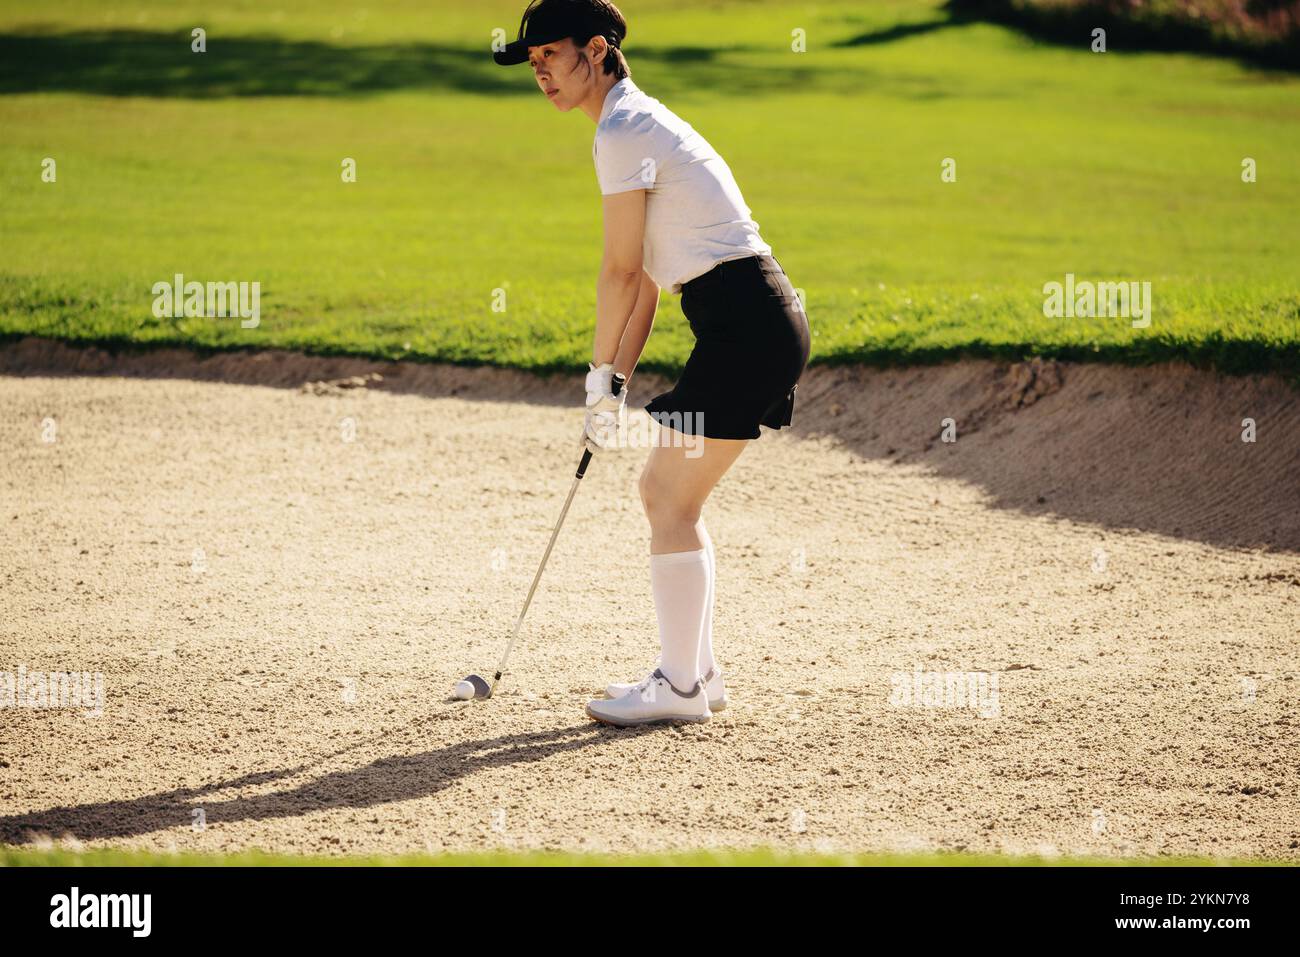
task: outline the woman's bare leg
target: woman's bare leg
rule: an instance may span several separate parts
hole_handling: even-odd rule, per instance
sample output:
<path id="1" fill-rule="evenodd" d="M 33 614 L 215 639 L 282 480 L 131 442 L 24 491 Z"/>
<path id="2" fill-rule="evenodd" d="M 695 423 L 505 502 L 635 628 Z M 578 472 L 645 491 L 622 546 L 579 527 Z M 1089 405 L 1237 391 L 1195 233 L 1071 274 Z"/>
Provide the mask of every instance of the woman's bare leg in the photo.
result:
<path id="1" fill-rule="evenodd" d="M 705 547 L 696 529 L 704 503 L 720 479 L 737 459 L 750 440 L 709 439 L 703 437 L 684 437 L 668 429 L 659 429 L 659 446 L 653 447 L 639 480 L 642 503 L 651 526 L 651 555 L 696 550 Z M 692 444 L 689 448 L 673 442 L 683 443 L 688 438 Z"/>

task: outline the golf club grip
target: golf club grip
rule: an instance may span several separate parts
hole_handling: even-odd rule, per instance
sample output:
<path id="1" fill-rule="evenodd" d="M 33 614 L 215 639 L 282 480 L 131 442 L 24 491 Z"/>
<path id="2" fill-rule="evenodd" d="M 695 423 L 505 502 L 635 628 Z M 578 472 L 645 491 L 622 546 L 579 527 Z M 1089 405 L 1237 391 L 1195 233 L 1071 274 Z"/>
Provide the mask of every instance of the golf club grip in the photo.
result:
<path id="1" fill-rule="evenodd" d="M 612 378 L 611 383 L 611 393 L 617 397 L 621 393 L 626 382 L 626 376 L 620 373 L 615 373 Z M 579 480 L 583 478 L 592 458 L 592 452 L 587 448 L 584 452 L 575 476 Z"/>

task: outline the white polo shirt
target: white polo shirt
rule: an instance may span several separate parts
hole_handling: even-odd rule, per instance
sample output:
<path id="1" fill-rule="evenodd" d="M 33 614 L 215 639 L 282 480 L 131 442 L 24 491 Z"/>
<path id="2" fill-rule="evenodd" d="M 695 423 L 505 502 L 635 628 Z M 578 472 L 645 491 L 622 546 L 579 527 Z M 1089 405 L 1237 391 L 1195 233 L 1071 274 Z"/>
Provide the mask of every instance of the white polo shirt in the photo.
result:
<path id="1" fill-rule="evenodd" d="M 682 284 L 708 271 L 718 262 L 772 252 L 764 242 L 726 162 L 702 136 L 658 101 L 639 90 L 629 77 L 615 83 L 606 96 L 593 144 L 593 158 L 602 195 L 641 189 L 647 190 L 643 259 L 646 272 L 662 288 L 679 295 Z"/>

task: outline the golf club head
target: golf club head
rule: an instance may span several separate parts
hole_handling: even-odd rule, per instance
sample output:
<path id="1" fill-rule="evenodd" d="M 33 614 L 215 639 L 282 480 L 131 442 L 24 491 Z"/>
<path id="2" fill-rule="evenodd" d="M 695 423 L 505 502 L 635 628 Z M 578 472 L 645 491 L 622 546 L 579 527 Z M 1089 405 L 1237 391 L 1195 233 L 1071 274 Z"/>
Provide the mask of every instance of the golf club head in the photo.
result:
<path id="1" fill-rule="evenodd" d="M 470 683 L 474 688 L 474 698 L 479 699 L 484 699 L 490 696 L 491 690 L 486 680 L 477 674 L 467 675 L 464 680 Z"/>

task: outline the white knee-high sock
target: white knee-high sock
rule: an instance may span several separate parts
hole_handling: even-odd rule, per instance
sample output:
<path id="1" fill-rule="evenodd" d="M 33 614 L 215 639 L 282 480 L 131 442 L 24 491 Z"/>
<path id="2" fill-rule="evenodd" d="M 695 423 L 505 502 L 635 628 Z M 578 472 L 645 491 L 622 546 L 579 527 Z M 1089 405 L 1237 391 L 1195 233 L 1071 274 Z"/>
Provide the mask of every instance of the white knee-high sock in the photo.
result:
<path id="1" fill-rule="evenodd" d="M 697 669 L 701 675 L 707 675 L 716 665 L 712 642 L 712 627 L 716 574 L 716 558 L 713 543 L 702 521 L 697 525 L 697 531 L 708 554 L 709 564 L 709 586 L 702 626 Z"/>
<path id="2" fill-rule="evenodd" d="M 661 649 L 660 668 L 667 679 L 680 691 L 689 692 L 698 680 L 699 644 L 711 577 L 707 549 L 650 555 L 652 588 L 659 628 Z"/>

